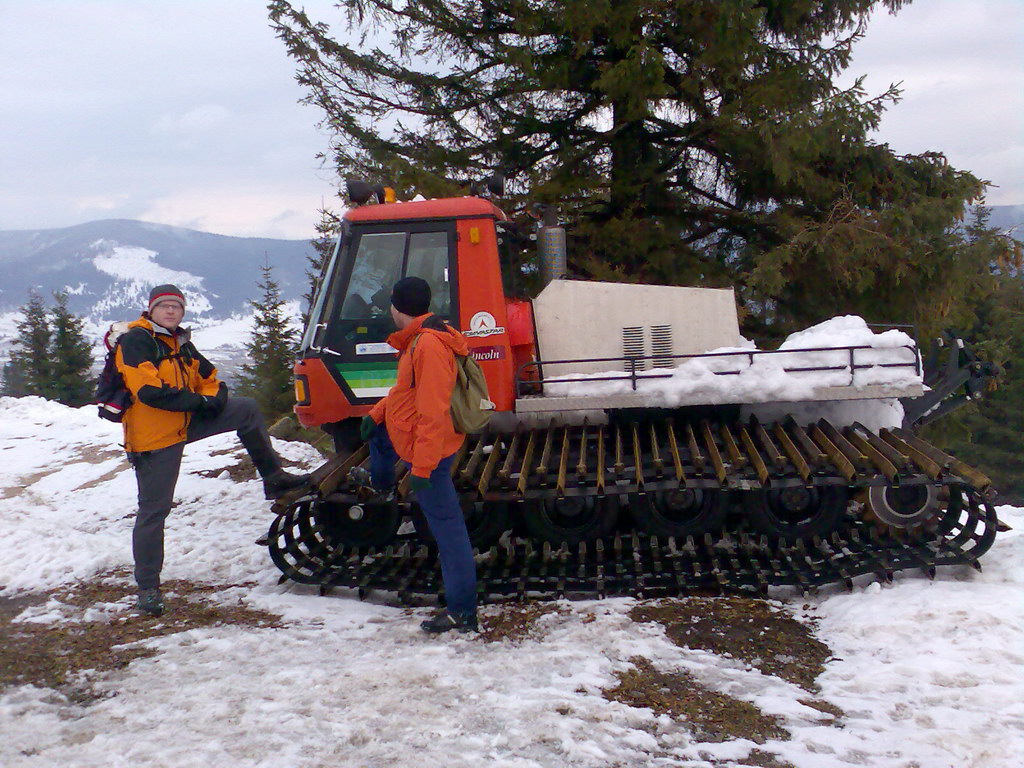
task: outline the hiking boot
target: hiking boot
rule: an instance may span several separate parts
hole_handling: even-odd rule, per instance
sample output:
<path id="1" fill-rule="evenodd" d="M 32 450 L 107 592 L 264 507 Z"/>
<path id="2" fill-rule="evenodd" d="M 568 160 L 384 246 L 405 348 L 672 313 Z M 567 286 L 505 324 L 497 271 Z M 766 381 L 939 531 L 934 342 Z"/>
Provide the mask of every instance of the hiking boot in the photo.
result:
<path id="1" fill-rule="evenodd" d="M 372 476 L 369 470 L 363 467 L 355 466 L 349 469 L 347 476 L 348 484 L 355 490 L 367 487 L 372 488 Z"/>
<path id="2" fill-rule="evenodd" d="M 352 492 L 365 504 L 387 504 L 395 500 L 395 488 L 378 489 L 373 486 L 371 473 L 365 467 L 352 467 L 347 476 L 348 483 Z"/>
<path id="3" fill-rule="evenodd" d="M 152 616 L 160 616 L 165 611 L 160 588 L 152 588 L 150 589 L 139 589 L 136 608 L 141 611 Z"/>
<path id="4" fill-rule="evenodd" d="M 289 491 L 296 489 L 308 484 L 310 479 L 310 474 L 302 474 L 300 475 L 289 473 L 282 469 L 278 469 L 268 476 L 263 479 L 263 483 L 266 499 L 271 500 L 278 499 Z"/>
<path id="5" fill-rule="evenodd" d="M 421 623 L 421 630 L 431 634 L 437 634 L 453 630 L 463 633 L 474 632 L 478 631 L 478 623 L 476 614 L 453 614 L 446 611 L 442 611 L 432 618 Z"/>

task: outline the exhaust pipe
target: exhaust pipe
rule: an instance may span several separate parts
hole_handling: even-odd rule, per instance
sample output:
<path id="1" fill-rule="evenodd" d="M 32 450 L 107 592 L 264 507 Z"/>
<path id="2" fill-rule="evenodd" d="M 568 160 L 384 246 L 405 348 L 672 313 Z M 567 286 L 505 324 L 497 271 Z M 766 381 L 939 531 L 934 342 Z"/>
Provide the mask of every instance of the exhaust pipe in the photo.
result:
<path id="1" fill-rule="evenodd" d="M 558 225 L 557 212 L 555 206 L 545 206 L 543 212 L 542 223 L 537 232 L 538 251 L 540 258 L 540 269 L 542 281 L 545 286 L 553 280 L 563 278 L 567 275 L 567 257 L 566 232 L 564 228 Z"/>

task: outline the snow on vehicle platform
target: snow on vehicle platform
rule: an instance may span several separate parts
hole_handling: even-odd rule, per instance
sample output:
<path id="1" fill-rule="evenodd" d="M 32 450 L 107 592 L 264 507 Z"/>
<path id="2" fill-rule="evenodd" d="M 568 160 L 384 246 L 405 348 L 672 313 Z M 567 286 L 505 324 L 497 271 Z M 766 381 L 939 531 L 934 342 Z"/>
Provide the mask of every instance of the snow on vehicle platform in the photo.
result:
<path id="1" fill-rule="evenodd" d="M 923 395 L 924 389 L 917 346 L 911 337 L 899 329 L 874 332 L 861 317 L 840 316 L 789 336 L 777 350 L 758 350 L 755 346 L 718 348 L 698 355 L 673 357 L 683 361 L 675 367 L 623 370 L 623 360 L 607 360 L 608 370 L 579 374 L 567 373 L 543 380 L 544 394 L 517 398 L 516 412 L 530 413 L 651 407 L 861 400 L 890 400 Z M 554 361 L 561 371 L 572 365 L 566 361 Z M 594 360 L 585 362 L 592 369 Z"/>

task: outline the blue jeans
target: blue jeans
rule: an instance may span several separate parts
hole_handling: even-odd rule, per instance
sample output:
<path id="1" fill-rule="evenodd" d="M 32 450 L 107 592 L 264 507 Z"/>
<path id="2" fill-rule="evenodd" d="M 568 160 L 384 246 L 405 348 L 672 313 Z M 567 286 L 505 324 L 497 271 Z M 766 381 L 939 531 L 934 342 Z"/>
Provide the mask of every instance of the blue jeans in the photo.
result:
<path id="1" fill-rule="evenodd" d="M 417 492 L 416 497 L 438 546 L 448 611 L 453 614 L 468 615 L 476 613 L 476 568 L 461 506 L 451 478 L 451 468 L 455 458 L 453 454 L 441 460 L 430 476 L 431 487 Z M 390 488 L 395 482 L 395 466 L 398 458 L 385 426 L 381 422 L 370 440 L 370 469 L 374 487 L 380 489 Z"/>

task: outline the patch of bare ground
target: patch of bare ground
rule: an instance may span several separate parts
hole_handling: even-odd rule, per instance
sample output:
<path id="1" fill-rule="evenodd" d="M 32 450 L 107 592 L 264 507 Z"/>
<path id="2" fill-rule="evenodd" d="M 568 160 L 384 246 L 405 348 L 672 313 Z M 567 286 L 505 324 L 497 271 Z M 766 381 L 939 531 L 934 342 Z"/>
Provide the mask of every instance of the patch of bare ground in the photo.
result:
<path id="1" fill-rule="evenodd" d="M 557 613 L 565 613 L 564 609 L 550 603 L 534 602 L 507 603 L 494 606 L 481 615 L 481 628 L 477 638 L 484 642 L 520 642 L 527 639 L 537 639 L 542 633 L 537 622 L 544 616 Z"/>
<path id="2" fill-rule="evenodd" d="M 258 478 L 258 474 L 253 463 L 244 450 L 234 463 L 228 466 L 209 470 L 203 470 L 196 473 L 201 476 L 208 478 L 218 477 L 222 472 L 227 471 L 230 479 L 235 482 L 244 482 Z M 233 455 L 239 452 L 237 448 L 212 452 L 211 455 Z"/>
<path id="3" fill-rule="evenodd" d="M 663 626 L 668 637 L 679 646 L 705 650 L 742 661 L 764 673 L 789 681 L 812 693 L 817 693 L 819 689 L 815 681 L 824 670 L 824 664 L 832 655 L 830 649 L 813 635 L 812 628 L 764 600 L 740 597 L 694 598 L 666 600 L 638 605 L 630 611 L 630 617 L 637 622 L 657 622 Z"/>
<path id="4" fill-rule="evenodd" d="M 336 453 L 333 439 L 321 430 L 303 428 L 293 416 L 284 416 L 268 428 L 269 432 L 273 437 L 287 441 L 304 442 L 314 447 L 326 459 L 330 458 Z"/>
<path id="5" fill-rule="evenodd" d="M 29 487 L 52 475 L 63 471 L 66 465 L 71 463 L 82 462 L 90 464 L 97 464 L 120 457 L 122 460 L 120 464 L 100 477 L 88 482 L 74 490 L 81 490 L 91 488 L 110 480 L 126 469 L 128 465 L 123 452 L 119 450 L 87 448 L 83 447 L 76 450 L 74 454 L 65 462 L 50 468 L 18 478 L 15 485 L 0 490 L 0 498 L 7 499 L 18 497 Z"/>
<path id="6" fill-rule="evenodd" d="M 98 464 L 112 459 L 119 458 L 123 460 L 125 465 L 127 465 L 124 451 L 112 449 L 100 449 L 93 446 L 84 446 L 77 449 L 71 461 L 80 461 L 92 464 Z"/>
<path id="7" fill-rule="evenodd" d="M 224 467 L 196 472 L 202 477 L 211 478 L 219 476 L 222 472 L 227 471 L 230 479 L 235 482 L 244 482 L 259 478 L 258 473 L 249 455 L 239 449 L 225 449 L 211 452 L 211 455 L 233 455 L 241 452 L 234 464 Z M 300 463 L 281 457 L 281 465 L 287 469 L 300 467 Z"/>
<path id="8" fill-rule="evenodd" d="M 757 749 L 750 751 L 750 754 L 739 762 L 733 761 L 723 762 L 714 760 L 710 763 L 716 768 L 795 768 L 790 762 L 780 760 L 777 755 Z"/>
<path id="9" fill-rule="evenodd" d="M 605 698 L 639 708 L 648 708 L 658 715 L 668 715 L 677 720 L 684 721 L 699 741 L 720 742 L 746 738 L 761 745 L 770 740 L 788 740 L 791 734 L 781 726 L 779 717 L 765 715 L 752 704 L 709 689 L 685 672 L 664 672 L 657 670 L 646 658 L 634 657 L 630 661 L 633 667 L 623 672 L 616 673 L 619 680 L 618 686 L 602 691 Z"/>
<path id="10" fill-rule="evenodd" d="M 88 703 L 100 697 L 88 680 L 98 674 L 123 668 L 136 659 L 154 656 L 156 650 L 142 646 L 142 641 L 198 628 L 228 625 L 267 628 L 281 626 L 279 616 L 247 607 L 240 602 L 232 605 L 217 604 L 211 597 L 229 585 L 211 586 L 180 580 L 166 581 L 162 587 L 168 611 L 157 619 L 134 610 L 135 587 L 126 571 L 118 570 L 59 590 L 13 598 L 0 598 L 0 691 L 9 686 L 29 684 L 55 689 L 77 703 Z M 55 600 L 63 618 L 55 623 L 13 620 L 27 608 L 45 604 Z M 87 614 L 89 608 L 102 609 Z"/>

